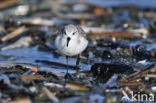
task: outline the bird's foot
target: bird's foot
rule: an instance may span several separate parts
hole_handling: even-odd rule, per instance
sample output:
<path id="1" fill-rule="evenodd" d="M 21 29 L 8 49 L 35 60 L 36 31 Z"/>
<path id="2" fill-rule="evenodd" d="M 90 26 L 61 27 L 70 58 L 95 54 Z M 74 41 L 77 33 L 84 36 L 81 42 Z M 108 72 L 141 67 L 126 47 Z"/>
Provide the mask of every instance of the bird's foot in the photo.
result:
<path id="1" fill-rule="evenodd" d="M 76 73 L 79 73 L 80 67 L 79 66 L 75 66 L 75 68 L 74 68 L 76 71 Z"/>
<path id="2" fill-rule="evenodd" d="M 78 70 L 81 68 L 79 66 L 74 66 L 76 67 L 73 69 Z"/>
<path id="3" fill-rule="evenodd" d="M 72 76 L 70 75 L 72 74 L 66 73 L 64 77 L 66 80 L 73 80 Z"/>

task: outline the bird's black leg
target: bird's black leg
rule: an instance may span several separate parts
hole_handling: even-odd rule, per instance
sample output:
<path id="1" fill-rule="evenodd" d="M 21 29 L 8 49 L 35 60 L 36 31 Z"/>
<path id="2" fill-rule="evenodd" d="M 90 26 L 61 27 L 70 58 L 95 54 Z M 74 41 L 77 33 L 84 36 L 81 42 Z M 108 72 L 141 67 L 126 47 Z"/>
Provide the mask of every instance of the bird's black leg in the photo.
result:
<path id="1" fill-rule="evenodd" d="M 68 79 L 71 79 L 71 76 L 68 72 L 69 67 L 68 66 L 68 56 L 66 56 L 66 58 L 67 68 L 66 69 L 67 71 L 65 75 L 65 81 L 66 83 Z"/>
<path id="2" fill-rule="evenodd" d="M 72 80 L 72 76 L 68 73 L 69 66 L 68 65 L 68 56 L 66 56 L 66 58 L 67 68 L 66 69 L 67 71 L 64 77 L 65 79 L 65 84 L 69 81 L 67 80 Z"/>
<path id="3" fill-rule="evenodd" d="M 77 56 L 76 66 L 77 74 L 79 70 L 79 68 L 80 56 L 80 55 Z"/>
<path id="4" fill-rule="evenodd" d="M 68 64 L 68 56 L 66 56 L 66 58 L 67 70 L 66 74 L 68 74 L 68 67 L 69 69 Z"/>

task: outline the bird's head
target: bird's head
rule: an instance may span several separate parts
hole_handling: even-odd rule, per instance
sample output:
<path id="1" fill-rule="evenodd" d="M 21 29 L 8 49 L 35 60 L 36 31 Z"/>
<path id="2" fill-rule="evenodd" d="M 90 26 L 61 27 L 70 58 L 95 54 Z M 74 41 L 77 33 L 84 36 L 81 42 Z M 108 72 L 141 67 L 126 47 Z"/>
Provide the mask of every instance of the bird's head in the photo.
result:
<path id="1" fill-rule="evenodd" d="M 63 37 L 67 39 L 67 47 L 71 39 L 73 40 L 77 40 L 79 37 L 78 30 L 76 26 L 72 24 L 68 24 L 70 25 L 67 25 L 62 28 L 61 27 L 60 33 L 61 33 Z"/>

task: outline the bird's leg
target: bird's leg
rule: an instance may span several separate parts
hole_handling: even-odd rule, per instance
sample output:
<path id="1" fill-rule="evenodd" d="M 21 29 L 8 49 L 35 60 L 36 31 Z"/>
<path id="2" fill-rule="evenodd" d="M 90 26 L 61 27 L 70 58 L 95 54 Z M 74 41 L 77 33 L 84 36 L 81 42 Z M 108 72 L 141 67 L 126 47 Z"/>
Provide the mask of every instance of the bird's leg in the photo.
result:
<path id="1" fill-rule="evenodd" d="M 80 56 L 80 55 L 77 56 L 76 66 L 77 74 L 79 69 Z"/>
<path id="2" fill-rule="evenodd" d="M 66 58 L 67 70 L 66 74 L 68 74 L 68 56 L 66 56 Z"/>
<path id="3" fill-rule="evenodd" d="M 69 67 L 68 64 L 68 56 L 66 56 L 66 58 L 67 68 L 66 69 L 67 71 L 64 77 L 65 79 L 65 83 L 66 85 L 67 81 L 72 79 L 72 77 L 68 72 Z"/>

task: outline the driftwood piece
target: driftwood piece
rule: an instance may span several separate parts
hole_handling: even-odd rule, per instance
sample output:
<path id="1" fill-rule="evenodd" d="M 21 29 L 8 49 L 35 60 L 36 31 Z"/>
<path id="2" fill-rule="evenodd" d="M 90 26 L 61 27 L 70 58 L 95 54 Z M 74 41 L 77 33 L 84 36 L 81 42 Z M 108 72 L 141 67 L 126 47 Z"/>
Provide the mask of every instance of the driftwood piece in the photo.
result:
<path id="1" fill-rule="evenodd" d="M 21 98 L 14 100 L 7 103 L 32 103 L 30 99 L 31 98 Z"/>
<path id="2" fill-rule="evenodd" d="M 42 87 L 43 94 L 44 92 L 49 98 L 51 100 L 55 103 L 59 103 L 59 101 L 57 97 L 49 90 L 45 87 Z"/>
<path id="3" fill-rule="evenodd" d="M 149 72 L 155 65 L 153 64 L 151 65 L 146 68 L 136 72 L 131 75 L 127 77 L 122 79 L 121 81 L 135 81 L 143 76 Z"/>
<path id="4" fill-rule="evenodd" d="M 21 78 L 23 81 L 32 80 L 44 80 L 45 78 L 41 75 L 22 75 Z"/>
<path id="5" fill-rule="evenodd" d="M 1 0 L 0 3 L 0 9 L 7 7 L 8 7 L 17 3 L 21 1 L 22 0 Z"/>
<path id="6" fill-rule="evenodd" d="M 89 39 L 96 39 L 101 38 L 99 39 L 104 38 L 110 38 L 111 37 L 112 38 L 113 37 L 117 39 L 120 38 L 139 38 L 143 37 L 139 34 L 129 32 L 125 31 L 111 31 L 113 32 L 109 31 L 111 32 L 96 33 L 92 32 L 87 35 Z"/>
<path id="7" fill-rule="evenodd" d="M 24 26 L 22 26 L 18 28 L 14 31 L 1 38 L 2 41 L 4 42 L 9 40 L 17 36 L 26 31 L 27 31 L 27 28 Z"/>
<path id="8" fill-rule="evenodd" d="M 10 49 L 13 49 L 23 47 L 28 47 L 32 40 L 33 39 L 29 36 L 25 37 L 23 37 L 18 40 L 14 43 L 1 48 L 2 52 L 4 50 Z"/>
<path id="9" fill-rule="evenodd" d="M 141 87 L 141 89 L 145 89 L 146 85 L 142 82 L 140 81 L 143 76 L 147 75 L 148 72 L 150 72 L 150 70 L 156 65 L 152 64 L 150 65 L 146 68 L 138 71 L 125 78 L 124 78 L 121 80 L 120 81 L 118 84 L 120 85 L 118 86 L 130 86 L 137 87 Z"/>
<path id="10" fill-rule="evenodd" d="M 69 83 L 68 84 L 67 82 L 66 87 L 74 90 L 80 90 L 87 91 L 91 90 L 91 88 L 87 86 L 79 84 Z"/>

